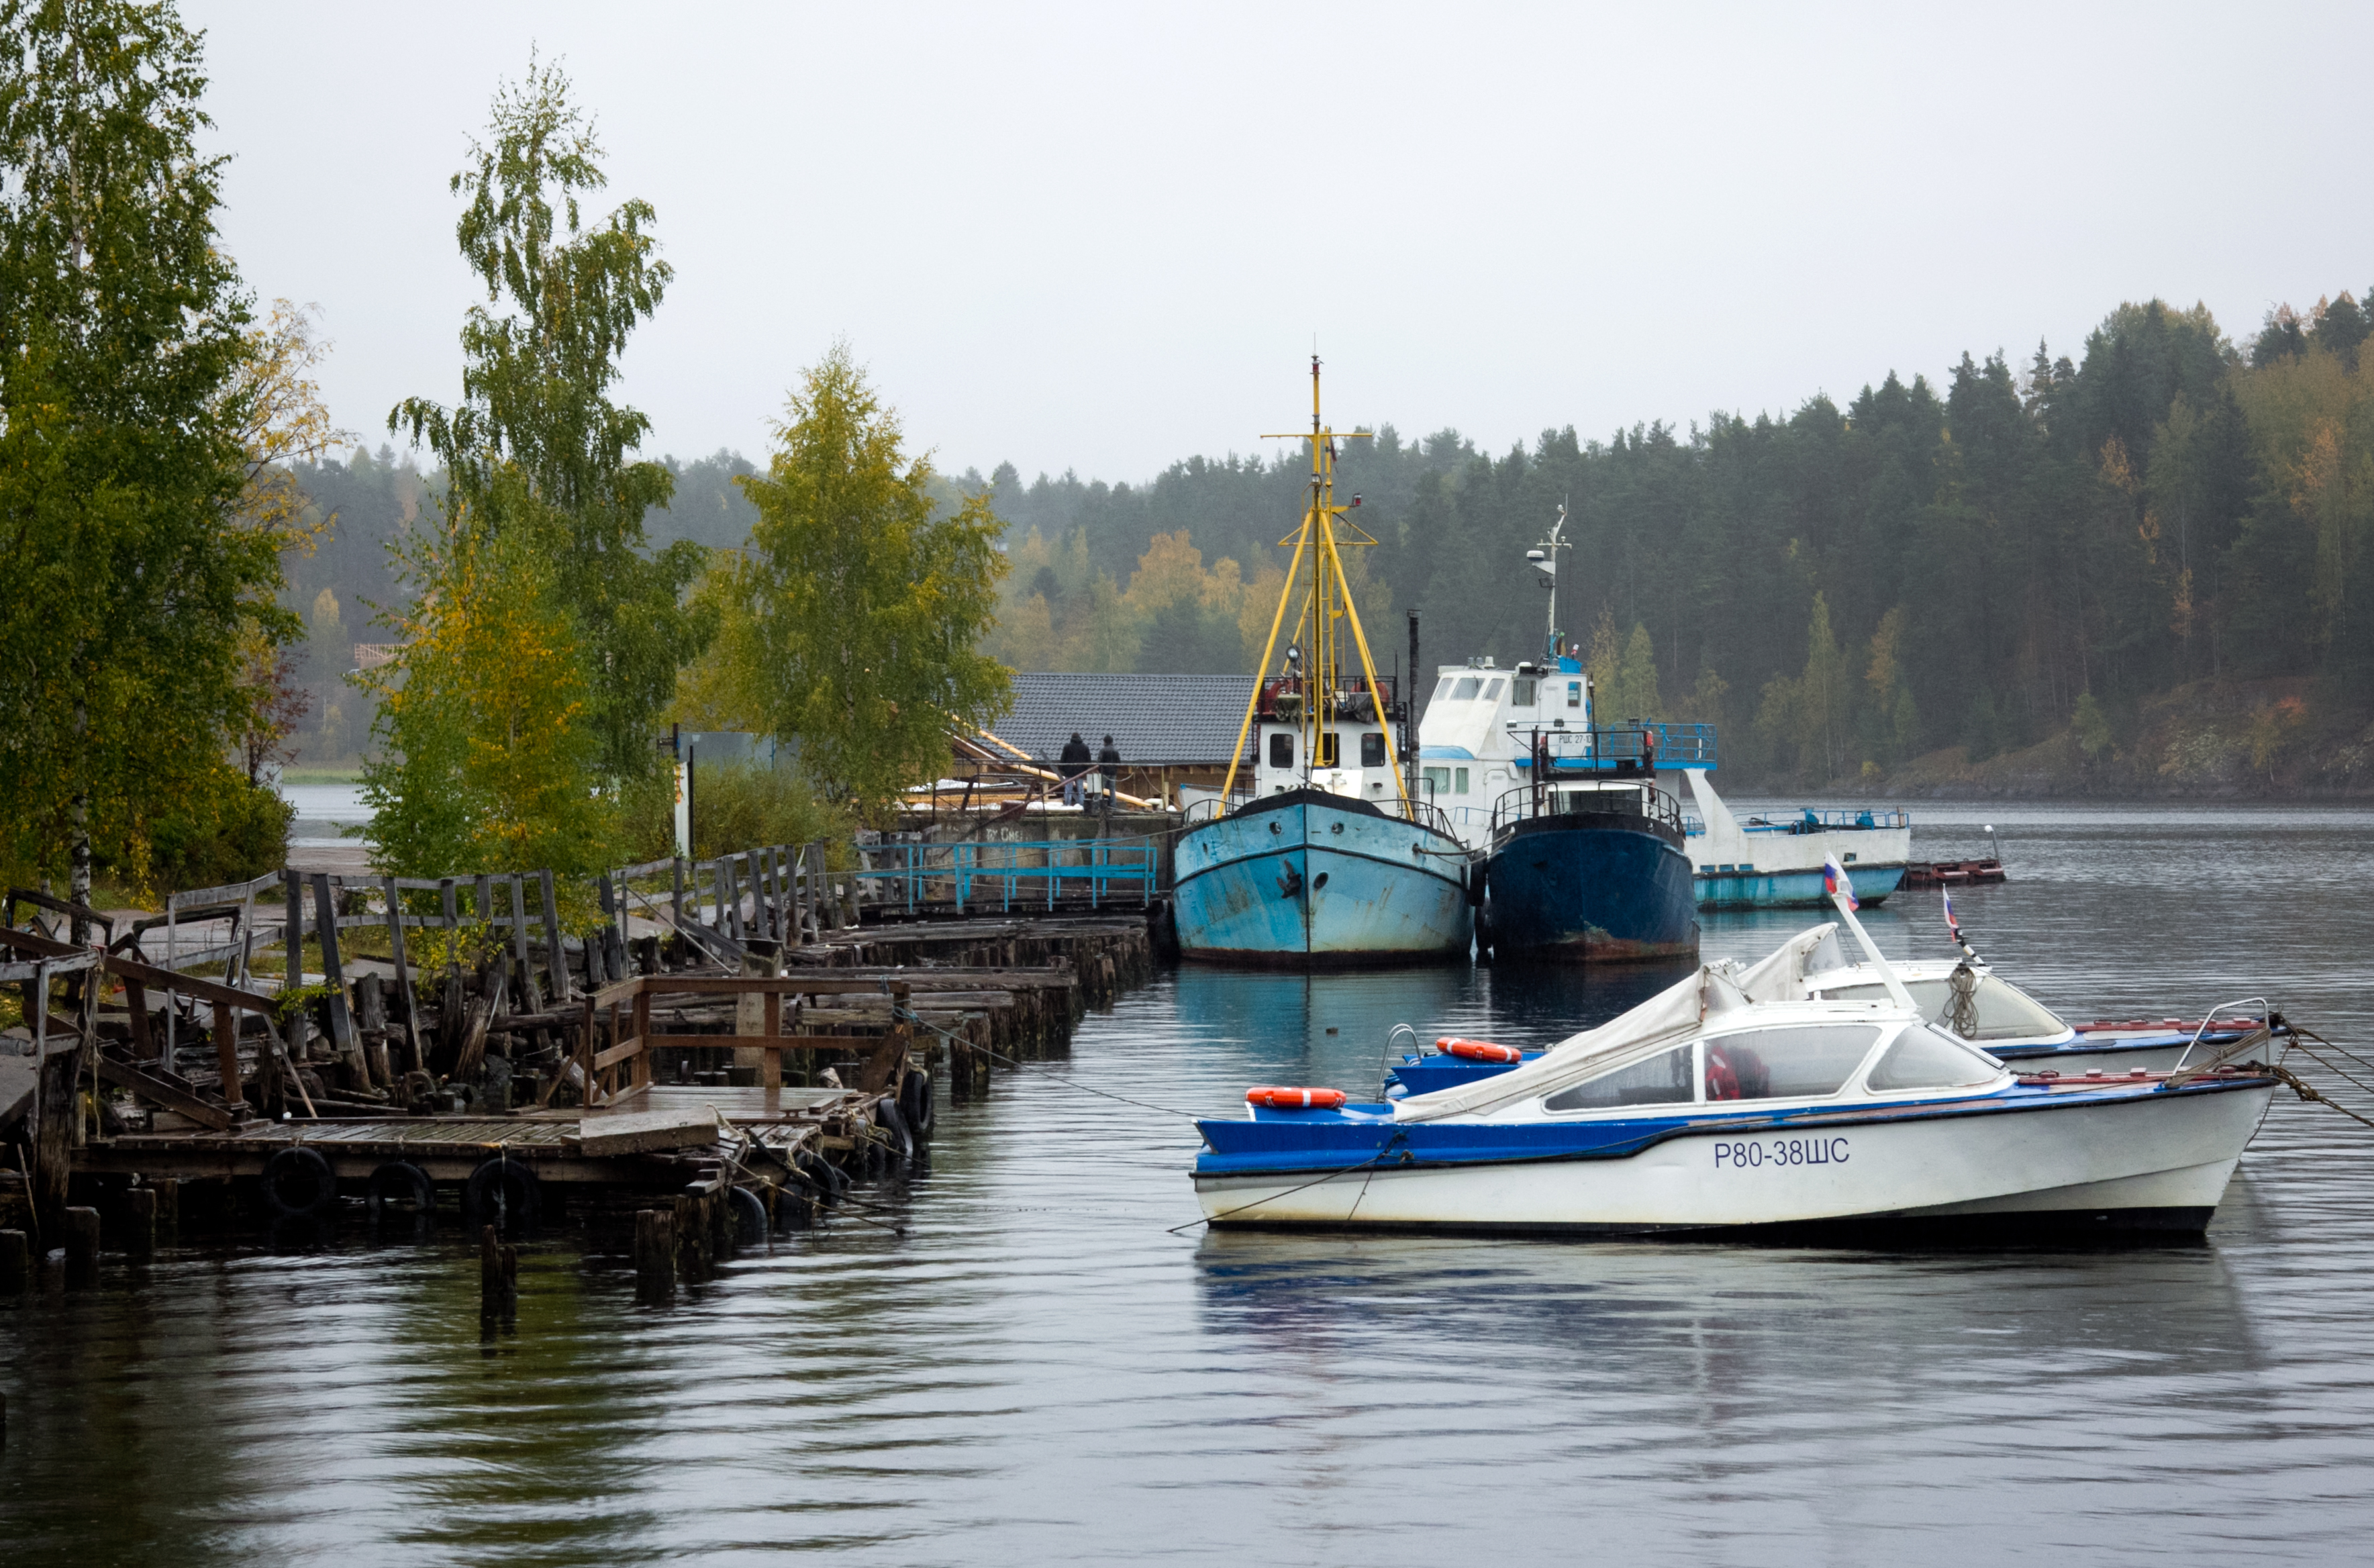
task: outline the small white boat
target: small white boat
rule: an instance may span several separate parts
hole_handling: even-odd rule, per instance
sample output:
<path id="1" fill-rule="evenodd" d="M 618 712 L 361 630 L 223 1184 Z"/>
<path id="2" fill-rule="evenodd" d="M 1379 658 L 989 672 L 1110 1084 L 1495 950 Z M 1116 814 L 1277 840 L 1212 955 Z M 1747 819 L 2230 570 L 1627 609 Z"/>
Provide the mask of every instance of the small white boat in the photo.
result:
<path id="1" fill-rule="evenodd" d="M 2052 1072 L 2066 1076 L 2171 1072 L 2269 1022 L 2277 1034 L 2286 1031 L 2278 1014 L 2271 1020 L 2263 998 L 2255 998 L 2256 1013 L 2222 1018 L 2230 1008 L 2221 1006 L 2204 1020 L 2072 1025 L 1972 956 L 1962 961 L 1895 961 L 1891 966 L 1928 1021 L 1964 1038 L 2021 1073 Z M 1870 965 L 1824 961 L 1840 957 L 1835 940 L 1811 953 L 1802 986 L 1808 997 L 1870 1001 L 1885 996 L 1885 984 Z"/>
<path id="2" fill-rule="evenodd" d="M 1740 819 L 1718 795 L 1703 769 L 1682 770 L 1698 811 L 1686 820 L 1686 845 L 1693 866 L 1697 904 L 1702 910 L 1817 906 L 1828 901 L 1822 874 L 1827 860 L 1834 856 L 1851 876 L 1858 901 L 1876 904 L 1898 890 L 1910 858 L 1911 830 L 1907 814 L 1885 808 L 1805 808 Z"/>
<path id="3" fill-rule="evenodd" d="M 2205 1227 L 2277 1084 L 2266 1073 L 2231 1065 L 2269 1042 L 2262 1028 L 2209 1054 L 2185 1073 L 2101 1079 L 2024 1076 L 1933 1023 L 1839 904 L 1885 993 L 1881 998 L 1803 998 L 1804 961 L 1829 934 L 1802 937 L 1751 969 L 1712 964 L 1624 1015 L 1512 1069 L 1442 1091 L 1370 1105 L 1348 1104 L 1339 1091 L 1253 1090 L 1247 1118 L 1206 1120 L 1193 1185 L 1212 1224 L 1606 1232 L 1783 1227 L 2196 1232 Z"/>

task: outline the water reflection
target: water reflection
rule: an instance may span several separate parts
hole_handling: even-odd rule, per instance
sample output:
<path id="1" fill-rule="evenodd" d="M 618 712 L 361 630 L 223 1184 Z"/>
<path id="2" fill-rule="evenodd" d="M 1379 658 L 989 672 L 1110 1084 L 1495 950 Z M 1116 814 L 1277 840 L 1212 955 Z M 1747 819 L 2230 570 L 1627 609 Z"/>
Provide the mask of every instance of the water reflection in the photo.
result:
<path id="1" fill-rule="evenodd" d="M 1417 970 L 1304 975 L 1235 973 L 1201 966 L 1182 966 L 1174 980 L 1176 1018 L 1183 1035 L 1240 1063 L 1254 1081 L 1338 1085 L 1365 1095 L 1378 1092 L 1387 1057 L 1446 1034 L 1470 1035 L 1531 1049 L 1549 1044 L 1625 1011 L 1692 971 L 1685 963 L 1581 968 L 1529 967 L 1521 973 L 1464 965 Z M 1404 1024 L 1412 1031 L 1394 1039 L 1395 1027 Z"/>
<path id="2" fill-rule="evenodd" d="M 628 1260 L 565 1226 L 523 1249 L 517 1333 L 480 1341 L 476 1251 L 452 1228 L 421 1244 L 345 1227 L 285 1253 L 252 1240 L 168 1247 L 138 1273 L 112 1262 L 99 1290 L 0 1301 L 0 1388 L 9 1403 L 0 1468 L 0 1562 L 770 1562 L 824 1550 L 880 1562 L 1115 1562 L 1165 1555 L 1259 1564 L 1632 1556 L 1772 1562 L 2045 1557 L 2108 1561 L 2347 1560 L 2360 1554 L 2374 1476 L 2374 1144 L 2329 1109 L 2277 1102 L 2203 1247 L 2179 1251 L 1922 1254 L 1618 1243 L 1201 1233 L 1185 1173 L 1198 1139 L 1185 1113 L 1240 1114 L 1245 1086 L 1268 1079 L 1371 1090 L 1393 1023 L 1535 1046 L 1604 1020 L 1672 981 L 1671 972 L 1458 969 L 1309 978 L 1180 970 L 1087 1020 L 1068 1058 L 998 1076 L 984 1098 L 944 1110 L 928 1168 L 859 1191 L 822 1226 L 745 1253 L 665 1309 L 636 1306 Z M 2374 812 L 1978 811 L 1921 849 L 1943 856 L 1985 847 L 1977 822 L 1996 820 L 2016 881 L 1956 897 L 1983 952 L 2064 1014 L 2176 1009 L 2262 989 L 2324 1033 L 2363 1046 L 2374 1034 L 2364 955 L 2374 937 Z M 1761 957 L 1815 912 L 1709 915 L 1707 956 Z M 1875 909 L 1868 924 L 1890 952 L 1945 956 L 1933 893 Z"/>

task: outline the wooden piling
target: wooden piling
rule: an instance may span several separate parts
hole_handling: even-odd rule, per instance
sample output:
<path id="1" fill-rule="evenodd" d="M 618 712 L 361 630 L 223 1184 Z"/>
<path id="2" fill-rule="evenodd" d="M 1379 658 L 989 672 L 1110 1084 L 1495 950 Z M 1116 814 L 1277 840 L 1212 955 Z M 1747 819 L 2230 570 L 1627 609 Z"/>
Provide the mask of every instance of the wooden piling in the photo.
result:
<path id="1" fill-rule="evenodd" d="M 662 1303 L 674 1299 L 676 1268 L 673 1214 L 656 1208 L 637 1211 L 634 1245 L 638 1300 L 649 1303 Z"/>
<path id="2" fill-rule="evenodd" d="M 100 1217 L 97 1208 L 87 1207 L 69 1207 L 64 1212 L 64 1235 L 68 1284 L 75 1286 L 84 1286 L 96 1282 L 100 1236 Z"/>
<path id="3" fill-rule="evenodd" d="M 156 1221 L 160 1230 L 168 1235 L 177 1234 L 179 1230 L 182 1180 L 176 1177 L 165 1177 L 147 1185 L 156 1197 Z"/>
<path id="4" fill-rule="evenodd" d="M 494 1225 L 483 1226 L 480 1247 L 482 1299 L 482 1322 L 511 1322 L 516 1319 L 517 1295 L 517 1248 L 499 1243 Z"/>
<path id="5" fill-rule="evenodd" d="M 153 1256 L 156 1241 L 157 1193 L 151 1188 L 136 1185 L 126 1194 L 126 1215 L 123 1233 L 126 1252 L 136 1260 L 145 1260 Z"/>
<path id="6" fill-rule="evenodd" d="M 21 1230 L 0 1230 L 0 1293 L 16 1293 L 25 1291 L 31 1284 L 32 1256 L 29 1234 Z"/>

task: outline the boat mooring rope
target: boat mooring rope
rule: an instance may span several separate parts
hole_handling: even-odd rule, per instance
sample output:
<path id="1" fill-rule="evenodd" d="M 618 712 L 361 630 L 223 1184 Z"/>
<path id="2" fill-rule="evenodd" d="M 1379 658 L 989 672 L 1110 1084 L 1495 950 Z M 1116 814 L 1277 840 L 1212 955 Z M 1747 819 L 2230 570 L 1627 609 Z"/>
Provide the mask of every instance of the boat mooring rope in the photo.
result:
<path id="1" fill-rule="evenodd" d="M 1366 1173 L 1369 1175 L 1385 1157 L 1405 1142 L 1405 1131 L 1397 1128 L 1393 1138 L 1367 1161 L 1356 1165 L 1328 1173 L 1311 1181 L 1280 1193 L 1270 1195 L 1216 1215 L 1200 1218 L 1169 1229 L 1165 1233 L 1175 1234 L 1197 1225 L 1207 1225 L 1291 1197 L 1343 1176 Z M 1367 1187 L 1364 1179 L 1363 1197 Z"/>
<path id="2" fill-rule="evenodd" d="M 2309 1039 L 2343 1056 L 2369 1072 L 2374 1072 L 2373 1063 L 2294 1022 L 2290 1026 L 2293 1041 L 2290 1047 L 2355 1087 L 2374 1095 L 2374 1085 L 2368 1084 L 2298 1042 Z M 2326 1095 L 2280 1064 L 2260 1064 L 2267 1073 L 2290 1087 L 2301 1101 L 2321 1102 L 2373 1128 L 2374 1120 Z"/>
<path id="3" fill-rule="evenodd" d="M 912 1022 L 943 1037 L 954 1046 L 959 1044 L 1015 1068 L 1028 1069 L 1046 1067 L 1049 1064 L 1024 1062 L 1006 1055 L 986 1045 L 970 1041 L 927 1021 L 911 1010 L 894 1007 L 894 1017 Z M 1193 1121 L 1202 1119 L 1194 1114 L 1156 1104 L 1088 1086 L 1059 1074 L 1051 1074 L 1049 1080 L 1077 1091 L 1131 1105 Z"/>

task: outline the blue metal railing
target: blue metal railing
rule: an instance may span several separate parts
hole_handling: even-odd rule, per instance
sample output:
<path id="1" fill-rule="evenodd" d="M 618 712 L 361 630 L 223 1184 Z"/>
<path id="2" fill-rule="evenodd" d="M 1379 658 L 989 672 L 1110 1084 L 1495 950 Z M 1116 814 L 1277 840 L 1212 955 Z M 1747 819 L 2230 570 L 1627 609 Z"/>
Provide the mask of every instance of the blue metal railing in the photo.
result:
<path id="1" fill-rule="evenodd" d="M 859 846 L 858 885 L 876 905 L 898 903 L 909 912 L 934 901 L 933 885 L 943 885 L 958 907 L 985 909 L 1054 908 L 1066 897 L 1084 897 L 1099 905 L 1134 894 L 1141 906 L 1150 902 L 1159 878 L 1158 845 L 1150 841 L 1077 840 L 1028 843 L 981 841 Z"/>
<path id="2" fill-rule="evenodd" d="M 1804 808 L 1786 813 L 1765 812 L 1738 819 L 1741 830 L 1746 833 L 1801 834 L 1816 831 L 1893 829 L 1910 828 L 1909 815 L 1901 811 L 1862 808 Z M 1685 832 L 1692 837 L 1704 834 L 1704 820 L 1693 814 L 1684 817 Z"/>
<path id="3" fill-rule="evenodd" d="M 1700 768 L 1711 772 L 1717 768 L 1716 728 L 1710 724 L 1643 721 L 1628 724 L 1541 730 L 1510 726 L 1511 736 L 1528 748 L 1538 732 L 1553 768 L 1559 772 L 1637 771 L 1651 760 L 1656 769 Z M 1517 766 L 1530 767 L 1530 759 L 1519 757 Z"/>

